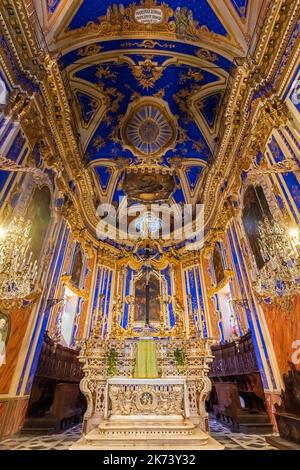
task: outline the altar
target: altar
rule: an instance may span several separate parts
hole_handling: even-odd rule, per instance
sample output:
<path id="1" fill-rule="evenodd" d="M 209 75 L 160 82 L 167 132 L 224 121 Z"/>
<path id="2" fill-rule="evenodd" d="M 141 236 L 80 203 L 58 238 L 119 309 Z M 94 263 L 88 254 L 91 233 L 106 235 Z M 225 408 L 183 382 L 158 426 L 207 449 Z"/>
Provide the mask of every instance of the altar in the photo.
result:
<path id="1" fill-rule="evenodd" d="M 84 419 L 84 432 L 80 440 L 71 447 L 72 450 L 113 450 L 124 449 L 124 441 L 127 449 L 220 450 L 224 448 L 209 435 L 208 416 L 205 407 L 205 400 L 212 388 L 208 377 L 209 363 L 212 359 L 209 340 L 190 338 L 157 335 L 150 338 L 139 331 L 140 338 L 134 332 L 120 337 L 120 330 L 117 336 L 111 336 L 106 342 L 100 341 L 96 333 L 83 347 L 80 359 L 84 364 L 83 368 L 85 375 L 81 382 L 81 390 L 87 398 L 87 409 Z M 136 377 L 136 367 L 138 346 L 144 339 L 154 341 L 156 364 L 149 369 L 157 371 L 155 377 Z M 181 368 L 176 363 L 174 351 L 181 350 L 185 358 L 185 365 Z M 108 365 L 111 351 L 115 351 L 116 362 L 113 371 Z"/>
<path id="2" fill-rule="evenodd" d="M 151 379 L 128 379 L 120 377 L 115 377 L 107 381 L 105 392 L 105 401 L 104 418 L 97 427 L 81 438 L 79 442 L 72 446 L 73 450 L 95 449 L 116 450 L 123 449 L 126 441 L 126 449 L 140 449 L 213 450 L 223 449 L 220 445 L 191 421 L 190 416 L 188 390 L 185 378 Z"/>

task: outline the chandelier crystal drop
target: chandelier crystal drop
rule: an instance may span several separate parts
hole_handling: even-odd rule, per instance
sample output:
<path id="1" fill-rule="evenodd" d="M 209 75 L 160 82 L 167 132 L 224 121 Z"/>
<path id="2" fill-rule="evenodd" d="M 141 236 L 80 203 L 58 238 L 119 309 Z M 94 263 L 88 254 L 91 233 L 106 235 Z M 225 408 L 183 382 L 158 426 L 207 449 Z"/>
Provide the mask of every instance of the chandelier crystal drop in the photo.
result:
<path id="1" fill-rule="evenodd" d="M 31 222 L 21 217 L 14 217 L 7 229 L 2 231 L 2 235 L 0 239 L 0 299 L 20 299 L 26 297 L 31 293 L 34 286 L 37 274 L 37 261 L 32 261 L 32 253 L 30 249 L 31 240 L 30 236 Z"/>
<path id="2" fill-rule="evenodd" d="M 256 291 L 259 295 L 272 298 L 287 297 L 294 295 L 299 291 L 300 279 L 300 263 L 299 254 L 293 245 L 291 240 L 285 228 L 274 221 L 270 221 L 266 216 L 258 226 L 259 236 L 259 242 L 262 256 L 265 264 L 258 274 L 255 284 Z"/>

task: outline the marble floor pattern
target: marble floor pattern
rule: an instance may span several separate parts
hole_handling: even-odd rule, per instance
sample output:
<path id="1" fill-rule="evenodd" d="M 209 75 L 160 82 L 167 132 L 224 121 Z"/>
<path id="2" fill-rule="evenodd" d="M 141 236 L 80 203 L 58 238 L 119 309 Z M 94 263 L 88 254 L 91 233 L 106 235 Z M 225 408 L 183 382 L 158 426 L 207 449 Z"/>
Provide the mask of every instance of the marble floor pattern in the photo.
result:
<path id="1" fill-rule="evenodd" d="M 54 435 L 37 436 L 21 434 L 19 436 L 0 441 L 0 450 L 66 450 L 77 440 L 79 439 L 81 432 L 81 425 L 78 425 L 62 433 Z M 210 420 L 210 431 L 212 436 L 219 442 L 224 445 L 226 450 L 275 450 L 265 440 L 264 436 L 256 435 L 250 435 L 239 433 L 233 433 L 227 428 L 214 420 Z"/>

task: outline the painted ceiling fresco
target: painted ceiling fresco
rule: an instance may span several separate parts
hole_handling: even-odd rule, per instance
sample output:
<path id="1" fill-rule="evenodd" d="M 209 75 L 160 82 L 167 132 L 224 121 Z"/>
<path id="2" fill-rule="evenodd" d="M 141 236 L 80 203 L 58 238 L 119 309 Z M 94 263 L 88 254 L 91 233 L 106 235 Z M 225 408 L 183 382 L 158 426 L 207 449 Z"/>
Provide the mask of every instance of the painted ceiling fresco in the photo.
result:
<path id="1" fill-rule="evenodd" d="M 212 161 L 222 118 L 224 96 L 230 85 L 230 76 L 234 73 L 236 50 L 243 52 L 235 40 L 223 17 L 216 6 L 217 2 L 208 0 L 171 0 L 166 3 L 155 0 L 124 0 L 118 3 L 107 0 L 74 0 L 74 12 L 69 9 L 55 38 L 60 55 L 60 68 L 66 72 L 73 95 L 73 104 L 83 152 L 83 158 L 99 185 L 99 196 L 115 201 L 123 194 L 120 161 L 127 165 L 157 161 L 160 165 L 171 166 L 175 163 L 182 171 L 177 172 L 173 200 L 180 202 L 193 198 L 200 186 L 204 168 Z M 249 4 L 248 0 L 232 0 L 229 10 L 242 23 L 248 15 Z M 64 0 L 47 0 L 48 15 L 63 9 Z M 151 11 L 152 18 L 144 14 L 147 9 Z"/>

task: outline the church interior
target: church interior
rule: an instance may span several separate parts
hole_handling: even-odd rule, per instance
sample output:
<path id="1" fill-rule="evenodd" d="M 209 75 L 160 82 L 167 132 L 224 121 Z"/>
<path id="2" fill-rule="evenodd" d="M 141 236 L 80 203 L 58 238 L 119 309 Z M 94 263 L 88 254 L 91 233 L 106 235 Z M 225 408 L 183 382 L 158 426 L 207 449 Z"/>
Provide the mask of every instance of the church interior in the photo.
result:
<path id="1" fill-rule="evenodd" d="M 0 0 L 0 450 L 113 450 L 126 449 L 159 450 L 300 450 L 300 0 Z"/>

